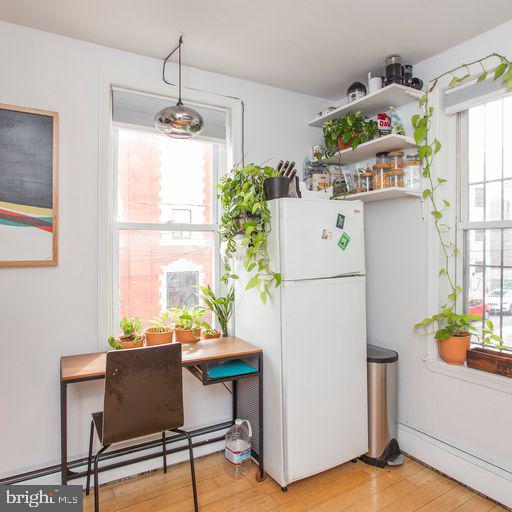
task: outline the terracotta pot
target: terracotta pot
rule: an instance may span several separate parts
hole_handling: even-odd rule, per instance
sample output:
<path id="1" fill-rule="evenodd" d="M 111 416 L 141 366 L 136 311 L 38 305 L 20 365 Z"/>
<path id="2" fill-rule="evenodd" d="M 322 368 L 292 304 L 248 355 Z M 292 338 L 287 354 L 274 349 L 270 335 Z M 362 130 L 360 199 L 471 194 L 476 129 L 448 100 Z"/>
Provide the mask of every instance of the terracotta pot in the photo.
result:
<path id="1" fill-rule="evenodd" d="M 121 349 L 129 349 L 141 347 L 143 346 L 143 339 L 141 336 L 139 340 L 135 341 L 131 339 L 129 338 L 131 337 L 118 337 L 120 338 L 116 338 L 116 340 L 119 344 L 121 347 Z"/>
<path id="2" fill-rule="evenodd" d="M 347 144 L 343 143 L 341 134 L 338 138 L 337 145 L 338 143 L 338 148 L 340 151 L 353 148 L 352 147 L 352 144 Z M 354 134 L 355 136 L 359 135 L 359 132 L 355 132 Z"/>
<path id="3" fill-rule="evenodd" d="M 149 328 L 145 330 L 146 346 L 152 346 L 170 343 L 172 343 L 173 339 L 173 329 L 166 332 L 159 332 L 157 328 Z"/>
<path id="4" fill-rule="evenodd" d="M 176 342 L 188 343 L 191 342 L 196 342 L 200 340 L 200 333 L 201 335 L 200 327 L 194 330 L 190 330 L 175 328 L 175 334 Z"/>
<path id="5" fill-rule="evenodd" d="M 447 362 L 448 364 L 463 365 L 467 357 L 467 352 L 470 347 L 470 340 L 471 336 L 469 334 L 466 336 L 454 336 L 444 340 L 438 340 L 438 348 L 439 354 L 443 361 Z"/>
<path id="6" fill-rule="evenodd" d="M 204 333 L 203 338 L 206 339 L 213 339 L 220 338 L 221 334 L 220 331 L 214 331 L 216 332 L 212 334 L 208 333 Z"/>

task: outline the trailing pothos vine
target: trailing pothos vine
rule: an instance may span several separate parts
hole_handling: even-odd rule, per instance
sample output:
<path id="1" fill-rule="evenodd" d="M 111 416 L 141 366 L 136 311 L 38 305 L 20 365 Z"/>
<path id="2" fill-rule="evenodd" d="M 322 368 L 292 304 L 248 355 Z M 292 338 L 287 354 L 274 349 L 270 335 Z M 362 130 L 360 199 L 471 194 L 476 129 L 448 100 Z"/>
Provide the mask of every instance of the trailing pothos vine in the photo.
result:
<path id="1" fill-rule="evenodd" d="M 422 167 L 422 175 L 427 185 L 422 193 L 424 199 L 430 202 L 431 209 L 430 213 L 434 219 L 434 227 L 442 250 L 443 264 L 439 271 L 439 277 L 444 277 L 447 281 L 450 291 L 447 302 L 442 306 L 440 312 L 423 320 L 414 326 L 416 330 L 422 330 L 428 334 L 434 334 L 437 340 L 443 340 L 455 336 L 463 336 L 469 333 L 479 339 L 484 344 L 500 348 L 504 347 L 502 339 L 494 331 L 494 326 L 490 320 L 485 320 L 485 326 L 481 331 L 472 323 L 483 319 L 477 315 L 455 313 L 459 293 L 463 291 L 456 283 L 450 271 L 450 262 L 460 251 L 448 237 L 451 229 L 444 221 L 446 210 L 451 206 L 449 201 L 439 197 L 439 188 L 448 180 L 432 176 L 432 168 L 435 156 L 441 149 L 441 143 L 436 137 L 431 142 L 430 131 L 434 109 L 429 102 L 429 97 L 441 80 L 451 76 L 448 88 L 456 86 L 472 77 L 471 67 L 479 66 L 477 82 L 481 82 L 487 79 L 490 73 L 494 73 L 493 80 L 501 79 L 507 90 L 512 91 L 512 62 L 502 55 L 494 53 L 482 58 L 456 67 L 439 75 L 429 82 L 426 94 L 419 99 L 421 113 L 413 116 L 414 138 L 418 148 L 418 154 Z M 492 71 L 485 66 L 494 65 L 499 62 Z M 432 327 L 434 332 L 427 332 Z"/>
<path id="2" fill-rule="evenodd" d="M 279 172 L 273 167 L 250 164 L 242 168 L 235 168 L 227 175 L 222 178 L 218 186 L 223 212 L 220 223 L 221 227 L 220 232 L 221 238 L 225 244 L 224 253 L 224 274 L 222 279 L 225 283 L 230 279 L 238 279 L 238 275 L 233 272 L 231 262 L 236 253 L 243 253 L 243 264 L 250 277 L 246 285 L 246 289 L 257 288 L 264 304 L 270 296 L 270 287 L 272 283 L 276 288 L 281 282 L 281 275 L 270 268 L 270 262 L 267 250 L 267 238 L 270 228 L 271 215 L 267 203 L 264 190 L 265 179 L 280 176 Z"/>

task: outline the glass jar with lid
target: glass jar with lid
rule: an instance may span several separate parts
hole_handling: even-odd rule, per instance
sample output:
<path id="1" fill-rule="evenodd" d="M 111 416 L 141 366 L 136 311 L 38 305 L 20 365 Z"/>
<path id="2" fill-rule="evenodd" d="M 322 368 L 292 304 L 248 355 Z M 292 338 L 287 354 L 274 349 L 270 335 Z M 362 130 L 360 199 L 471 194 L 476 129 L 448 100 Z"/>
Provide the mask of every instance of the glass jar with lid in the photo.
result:
<path id="1" fill-rule="evenodd" d="M 384 188 L 385 176 L 386 172 L 391 171 L 391 165 L 388 163 L 376 163 L 373 167 L 373 190 L 377 190 L 383 188 Z"/>
<path id="2" fill-rule="evenodd" d="M 397 170 L 401 170 L 403 166 L 404 160 L 403 161 L 404 153 L 403 151 L 396 150 L 398 151 L 392 151 L 388 153 L 389 163 L 390 161 L 391 167 L 392 169 Z"/>
<path id="3" fill-rule="evenodd" d="M 418 154 L 409 154 L 406 158 L 403 165 L 404 177 L 404 187 L 408 189 L 415 190 L 421 189 L 421 164 L 419 159 Z"/>
<path id="4" fill-rule="evenodd" d="M 387 152 L 380 152 L 376 154 L 376 164 L 387 164 L 389 163 L 389 159 L 388 154 Z"/>
<path id="5" fill-rule="evenodd" d="M 370 192 L 373 188 L 373 173 L 371 169 L 367 166 L 365 170 L 359 172 L 358 183 L 358 192 Z"/>
<path id="6" fill-rule="evenodd" d="M 394 169 L 385 173 L 384 184 L 385 188 L 397 187 L 402 188 L 404 187 L 404 174 L 403 170 L 398 169 Z"/>

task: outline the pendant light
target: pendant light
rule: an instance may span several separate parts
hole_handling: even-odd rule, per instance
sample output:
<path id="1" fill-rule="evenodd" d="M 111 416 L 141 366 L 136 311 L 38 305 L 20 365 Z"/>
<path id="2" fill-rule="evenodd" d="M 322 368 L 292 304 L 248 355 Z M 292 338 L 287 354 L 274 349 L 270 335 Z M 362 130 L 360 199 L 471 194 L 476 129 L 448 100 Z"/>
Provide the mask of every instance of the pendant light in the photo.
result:
<path id="1" fill-rule="evenodd" d="M 155 116 L 154 123 L 156 128 L 162 133 L 170 137 L 180 139 L 186 139 L 192 137 L 201 133 L 204 123 L 202 116 L 196 111 L 183 105 L 181 97 L 181 47 L 183 43 L 182 35 L 180 35 L 177 47 L 168 55 L 164 61 L 163 68 L 163 79 L 165 83 L 173 85 L 165 79 L 165 67 L 169 58 L 178 50 L 179 60 L 179 97 L 176 105 L 167 107 L 159 111 Z"/>

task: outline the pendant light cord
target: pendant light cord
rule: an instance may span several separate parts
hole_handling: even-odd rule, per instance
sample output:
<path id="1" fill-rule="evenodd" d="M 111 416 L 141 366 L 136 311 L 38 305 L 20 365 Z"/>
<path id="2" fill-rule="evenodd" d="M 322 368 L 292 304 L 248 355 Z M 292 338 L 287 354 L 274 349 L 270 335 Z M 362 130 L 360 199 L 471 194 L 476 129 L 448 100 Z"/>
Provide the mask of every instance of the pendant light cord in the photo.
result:
<path id="1" fill-rule="evenodd" d="M 242 166 L 245 167 L 245 102 L 239 97 L 221 94 L 219 93 L 214 93 L 200 89 L 191 87 L 187 87 L 187 89 L 198 92 L 209 94 L 240 101 L 241 105 L 241 138 Z M 182 97 L 182 88 L 181 81 L 182 83 L 181 58 L 181 47 L 183 43 L 183 39 L 181 35 L 179 37 L 178 44 L 166 57 L 163 62 L 162 75 L 163 82 L 174 87 L 177 85 L 167 80 L 165 76 L 166 65 L 169 59 L 173 56 L 176 51 L 178 51 L 178 57 L 179 71 L 178 76 L 179 80 L 178 87 L 179 96 L 177 105 L 183 105 L 181 95 Z"/>
<path id="2" fill-rule="evenodd" d="M 180 34 L 178 47 L 179 63 L 179 92 L 178 105 L 182 105 L 181 93 L 182 89 L 181 90 L 182 84 L 182 72 L 181 53 L 182 55 L 181 48 L 182 44 L 183 40 L 182 41 L 182 37 Z"/>

